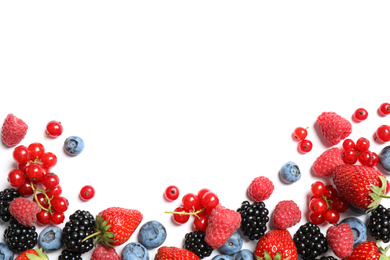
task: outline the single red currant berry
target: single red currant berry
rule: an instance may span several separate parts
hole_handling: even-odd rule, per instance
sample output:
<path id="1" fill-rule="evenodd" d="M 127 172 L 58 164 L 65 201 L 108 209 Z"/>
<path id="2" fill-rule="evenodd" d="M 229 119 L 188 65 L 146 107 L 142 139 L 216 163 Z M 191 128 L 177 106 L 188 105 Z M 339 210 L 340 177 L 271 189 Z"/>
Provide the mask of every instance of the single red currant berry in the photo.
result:
<path id="1" fill-rule="evenodd" d="M 41 183 L 48 189 L 52 189 L 56 187 L 60 182 L 59 176 L 57 174 L 53 173 L 48 173 L 50 174 L 46 174 L 42 179 Z"/>
<path id="2" fill-rule="evenodd" d="M 25 183 L 24 183 L 20 186 L 18 188 L 19 193 L 24 196 L 29 196 L 33 194 L 34 192 L 30 181 L 26 179 Z"/>
<path id="3" fill-rule="evenodd" d="M 359 108 L 354 112 L 353 117 L 354 121 L 360 122 L 366 119 L 367 119 L 368 115 L 368 111 L 367 113 L 366 109 L 362 108 Z"/>
<path id="4" fill-rule="evenodd" d="M 310 201 L 309 206 L 311 212 L 318 216 L 323 214 L 325 213 L 327 209 L 327 205 L 325 200 L 323 198 L 319 198 L 315 197 Z"/>
<path id="5" fill-rule="evenodd" d="M 298 148 L 299 152 L 304 153 L 310 152 L 312 149 L 312 142 L 309 140 L 305 139 L 305 140 L 300 141 L 298 145 Z"/>
<path id="6" fill-rule="evenodd" d="M 356 150 L 355 149 L 347 148 L 349 149 L 345 149 L 343 153 L 342 158 L 344 162 L 344 163 L 349 164 L 354 164 L 356 163 L 358 159 L 358 155 Z"/>
<path id="7" fill-rule="evenodd" d="M 307 128 L 299 127 L 297 127 L 293 132 L 292 136 L 295 141 L 300 141 L 304 140 L 307 136 L 308 132 L 307 134 Z"/>
<path id="8" fill-rule="evenodd" d="M 359 138 L 356 142 L 356 150 L 361 151 L 369 150 L 370 146 L 370 143 L 368 139 L 363 137 Z"/>
<path id="9" fill-rule="evenodd" d="M 322 215 L 319 215 L 319 216 L 315 214 L 312 212 L 310 212 L 309 215 L 310 222 L 311 222 L 317 225 L 323 224 L 325 221 Z"/>
<path id="10" fill-rule="evenodd" d="M 25 183 L 26 179 L 26 177 L 24 173 L 19 169 L 14 169 L 10 171 L 8 175 L 8 180 L 11 186 L 14 187 L 19 187 Z"/>
<path id="11" fill-rule="evenodd" d="M 65 218 L 65 214 L 62 212 L 53 211 L 51 215 L 50 220 L 54 225 L 58 225 L 62 223 L 63 223 L 63 222 Z"/>
<path id="12" fill-rule="evenodd" d="M 37 216 L 37 220 L 40 224 L 44 225 L 49 223 L 51 219 L 51 216 L 49 212 L 44 210 L 41 210 L 38 214 L 37 212 L 36 218 Z"/>
<path id="13" fill-rule="evenodd" d="M 36 182 L 41 180 L 45 174 L 45 173 L 41 165 L 36 163 L 34 163 L 27 166 L 26 171 L 26 175 L 29 180 Z"/>
<path id="14" fill-rule="evenodd" d="M 194 229 L 200 231 L 205 231 L 207 227 L 208 223 L 208 218 L 205 216 L 198 216 L 200 217 L 195 217 L 193 224 L 194 224 Z"/>
<path id="15" fill-rule="evenodd" d="M 173 215 L 173 220 L 178 224 L 182 224 L 186 223 L 189 219 L 190 216 L 186 210 L 182 207 L 177 207 L 174 211 L 175 213 Z"/>
<path id="16" fill-rule="evenodd" d="M 324 194 L 325 190 L 325 185 L 324 183 L 320 181 L 318 181 L 314 182 L 311 186 L 311 193 L 312 193 L 314 197 L 320 197 Z"/>
<path id="17" fill-rule="evenodd" d="M 50 198 L 54 198 L 60 196 L 62 193 L 62 187 L 59 185 L 58 185 L 54 188 L 50 189 L 46 189 L 46 195 Z"/>
<path id="18" fill-rule="evenodd" d="M 57 137 L 61 135 L 63 131 L 63 127 L 61 123 L 59 121 L 51 120 L 46 126 L 46 135 L 54 138 Z"/>
<path id="19" fill-rule="evenodd" d="M 382 103 L 379 108 L 378 111 L 379 114 L 383 116 L 390 114 L 390 103 Z"/>
<path id="20" fill-rule="evenodd" d="M 379 127 L 378 128 L 376 132 L 376 137 L 379 141 L 383 142 L 387 142 L 390 141 L 390 126 L 388 125 L 383 125 Z"/>
<path id="21" fill-rule="evenodd" d="M 198 191 L 197 195 L 200 200 L 202 200 L 202 199 L 204 195 L 205 194 L 210 191 L 210 190 L 206 188 L 202 188 L 202 189 Z"/>
<path id="22" fill-rule="evenodd" d="M 206 210 L 211 212 L 211 210 L 215 208 L 219 203 L 219 199 L 217 195 L 214 193 L 210 191 L 206 193 L 205 193 L 202 198 L 201 203 L 206 209 Z"/>
<path id="23" fill-rule="evenodd" d="M 17 163 L 22 164 L 28 163 L 30 159 L 30 154 L 29 150 L 26 146 L 22 145 L 18 145 L 13 151 L 13 158 Z"/>
<path id="24" fill-rule="evenodd" d="M 329 209 L 326 210 L 326 211 L 323 215 L 324 220 L 329 223 L 334 224 L 335 224 L 339 221 L 340 217 L 340 213 L 336 210 L 331 208 Z"/>
<path id="25" fill-rule="evenodd" d="M 347 138 L 349 139 L 345 139 L 343 142 L 342 146 L 345 150 L 348 149 L 355 149 L 355 142 L 351 139 Z"/>
<path id="26" fill-rule="evenodd" d="M 47 168 L 49 169 L 55 166 L 57 162 L 57 158 L 55 154 L 51 152 L 46 152 L 42 155 L 41 159 L 42 165 Z"/>
<path id="27" fill-rule="evenodd" d="M 86 185 L 82 187 L 80 191 L 80 198 L 85 201 L 88 200 L 92 199 L 95 195 L 95 188 L 94 190 L 93 186 L 90 185 Z"/>
<path id="28" fill-rule="evenodd" d="M 38 204 L 47 209 L 49 206 L 48 200 L 46 196 L 44 195 L 46 194 L 41 193 L 37 193 L 36 196 L 33 197 L 33 201 L 37 202 Z"/>
<path id="29" fill-rule="evenodd" d="M 54 210 L 60 213 L 61 213 L 65 212 L 68 208 L 69 204 L 68 200 L 65 197 L 59 196 L 57 197 L 56 197 L 51 200 L 51 204 Z"/>
<path id="30" fill-rule="evenodd" d="M 42 157 L 42 156 L 45 152 L 45 150 L 44 146 L 40 143 L 36 142 L 37 143 L 31 143 L 28 147 L 29 152 L 30 150 L 30 159 L 33 161 Z"/>
<path id="31" fill-rule="evenodd" d="M 358 156 L 358 159 L 361 164 L 365 166 L 367 166 L 371 165 L 373 157 L 371 151 L 365 150 L 367 151 L 361 151 Z"/>
<path id="32" fill-rule="evenodd" d="M 375 167 L 374 166 L 378 165 L 379 161 L 379 157 L 377 153 L 373 152 L 371 152 L 372 158 L 371 164 L 367 166 Z"/>
<path id="33" fill-rule="evenodd" d="M 323 195 L 325 196 L 327 200 L 331 200 L 335 199 L 338 195 L 338 192 L 336 188 L 331 185 L 327 185 L 325 188 L 325 191 Z"/>
<path id="34" fill-rule="evenodd" d="M 333 200 L 331 204 L 332 204 L 332 208 L 341 213 L 343 213 L 349 208 L 349 204 L 344 198 L 339 196 L 340 197 L 338 197 L 334 199 Z"/>
<path id="35" fill-rule="evenodd" d="M 172 201 L 176 200 L 179 196 L 179 191 L 178 187 L 174 185 L 169 185 L 165 190 L 164 196 L 167 201 Z"/>
<path id="36" fill-rule="evenodd" d="M 182 204 L 185 210 L 186 209 L 187 211 L 191 211 L 198 210 L 200 207 L 200 201 L 196 194 L 190 193 L 188 193 L 184 195 L 182 199 Z"/>

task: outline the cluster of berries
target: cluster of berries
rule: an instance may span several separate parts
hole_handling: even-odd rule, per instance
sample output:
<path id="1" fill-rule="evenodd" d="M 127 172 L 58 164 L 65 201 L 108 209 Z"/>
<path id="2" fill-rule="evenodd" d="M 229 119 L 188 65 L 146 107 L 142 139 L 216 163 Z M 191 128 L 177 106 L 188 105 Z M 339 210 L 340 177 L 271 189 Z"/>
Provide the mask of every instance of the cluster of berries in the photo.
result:
<path id="1" fill-rule="evenodd" d="M 306 138 L 308 134 L 307 129 L 308 128 L 298 127 L 293 131 L 292 136 L 293 140 L 298 141 L 298 151 L 301 153 L 306 153 L 311 151 L 313 146 L 311 141 L 307 139 Z"/>
<path id="2" fill-rule="evenodd" d="M 68 209 L 69 202 L 65 197 L 61 196 L 62 191 L 59 176 L 50 170 L 57 164 L 57 158 L 54 153 L 45 151 L 45 147 L 40 143 L 36 142 L 37 143 L 32 143 L 28 146 L 20 145 L 13 149 L 13 158 L 17 164 L 17 168 L 12 169 L 8 174 L 8 180 L 11 186 L 17 189 L 20 194 L 25 197 L 33 195 L 33 199 L 41 209 L 37 214 L 37 221 L 42 224 L 47 224 L 51 222 L 54 224 L 59 224 L 63 222 L 65 218 L 64 212 Z"/>
<path id="3" fill-rule="evenodd" d="M 315 224 L 319 225 L 325 222 L 336 224 L 340 219 L 340 214 L 346 211 L 349 207 L 349 203 L 341 196 L 339 196 L 337 189 L 330 185 L 325 185 L 322 181 L 317 181 L 312 184 L 311 189 L 311 196 L 309 200 L 309 211 L 310 209 L 309 217 L 310 221 Z"/>
<path id="4" fill-rule="evenodd" d="M 361 137 L 355 142 L 349 138 L 344 140 L 342 146 L 344 150 L 342 156 L 344 163 L 349 164 L 354 164 L 359 161 L 363 165 L 372 167 L 376 166 L 379 162 L 379 158 L 377 153 L 370 151 L 370 142 L 367 138 Z"/>

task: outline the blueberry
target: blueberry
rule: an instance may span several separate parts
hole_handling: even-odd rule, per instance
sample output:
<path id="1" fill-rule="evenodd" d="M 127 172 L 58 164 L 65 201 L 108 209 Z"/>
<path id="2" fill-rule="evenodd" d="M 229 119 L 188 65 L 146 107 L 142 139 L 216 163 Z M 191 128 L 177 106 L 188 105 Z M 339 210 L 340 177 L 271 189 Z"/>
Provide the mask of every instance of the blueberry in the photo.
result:
<path id="1" fill-rule="evenodd" d="M 160 222 L 153 220 L 147 222 L 141 226 L 138 236 L 139 242 L 148 249 L 156 248 L 157 247 L 161 245 L 165 240 L 167 236 L 167 233 L 165 228 Z"/>
<path id="2" fill-rule="evenodd" d="M 140 243 L 136 242 L 131 242 L 124 247 L 122 251 L 122 260 L 149 260 L 149 253 L 145 247 Z"/>
<path id="3" fill-rule="evenodd" d="M 0 242 L 0 259 L 5 260 L 12 260 L 14 259 L 14 255 L 13 251 L 11 251 L 7 244 L 3 242 Z"/>
<path id="4" fill-rule="evenodd" d="M 378 156 L 379 158 L 379 162 L 383 169 L 388 173 L 390 173 L 390 146 L 385 146 L 381 151 Z"/>
<path id="5" fill-rule="evenodd" d="M 231 255 L 235 254 L 240 251 L 243 245 L 243 241 L 241 237 L 238 232 L 234 232 L 230 237 L 228 241 L 223 245 L 218 248 L 218 249 L 222 254 Z"/>
<path id="6" fill-rule="evenodd" d="M 75 156 L 79 154 L 83 151 L 84 147 L 84 140 L 77 136 L 71 136 L 67 138 L 64 143 L 64 148 L 65 152 L 69 155 Z"/>
<path id="7" fill-rule="evenodd" d="M 290 161 L 285 164 L 282 167 L 279 173 L 282 180 L 287 183 L 293 183 L 297 181 L 301 178 L 301 173 L 299 168 L 297 164 L 293 162 Z"/>
<path id="8" fill-rule="evenodd" d="M 236 254 L 234 259 L 237 260 L 254 260 L 254 256 L 252 252 L 249 250 L 247 249 L 243 249 Z"/>
<path id="9" fill-rule="evenodd" d="M 234 260 L 232 256 L 228 255 L 227 255 L 221 254 L 223 255 L 217 255 L 212 258 L 212 260 Z"/>
<path id="10" fill-rule="evenodd" d="M 57 250 L 61 248 L 62 246 L 61 235 L 62 237 L 62 229 L 56 226 L 49 226 L 44 229 L 43 229 L 39 235 L 38 240 L 40 245 L 44 250 L 48 252 Z"/>
<path id="11" fill-rule="evenodd" d="M 354 241 L 353 245 L 354 247 L 358 244 L 362 242 L 367 240 L 367 229 L 363 221 L 355 217 L 348 217 L 341 221 L 340 223 L 346 223 L 350 225 L 352 229 L 354 236 Z"/>

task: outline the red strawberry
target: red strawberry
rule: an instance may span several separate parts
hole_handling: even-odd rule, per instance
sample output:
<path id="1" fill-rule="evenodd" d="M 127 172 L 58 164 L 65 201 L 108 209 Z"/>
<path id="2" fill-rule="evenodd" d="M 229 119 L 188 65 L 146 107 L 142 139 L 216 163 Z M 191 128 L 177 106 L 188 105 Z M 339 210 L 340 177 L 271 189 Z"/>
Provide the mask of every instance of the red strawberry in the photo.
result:
<path id="1" fill-rule="evenodd" d="M 248 195 L 255 201 L 263 201 L 269 198 L 273 192 L 274 188 L 273 182 L 268 178 L 264 176 L 260 176 L 253 179 L 248 188 Z"/>
<path id="2" fill-rule="evenodd" d="M 285 230 L 274 229 L 269 231 L 258 240 L 254 254 L 256 258 L 260 260 L 277 259 L 283 259 L 296 260 L 298 259 L 297 250 L 291 235 L 289 231 L 285 229 Z"/>
<path id="3" fill-rule="evenodd" d="M 273 222 L 277 229 L 286 229 L 293 226 L 298 223 L 301 219 L 301 212 L 298 206 L 294 201 L 290 200 L 279 201 L 278 203 L 275 207 L 273 214 Z"/>
<path id="4" fill-rule="evenodd" d="M 129 209 L 118 207 L 110 207 L 100 212 L 96 218 L 96 228 L 97 232 L 93 235 L 97 237 L 97 241 L 108 247 L 121 245 L 127 241 L 141 222 L 144 216 L 137 210 Z"/>
<path id="5" fill-rule="evenodd" d="M 348 256 L 352 253 L 353 248 L 354 236 L 352 229 L 350 225 L 345 223 L 343 223 L 335 226 L 331 226 L 327 229 L 326 238 L 328 242 L 330 247 L 337 257 L 342 258 L 344 258 Z"/>
<path id="6" fill-rule="evenodd" d="M 154 259 L 157 260 L 199 260 L 199 258 L 197 255 L 190 251 L 185 249 L 174 247 L 163 246 L 158 249 Z"/>
<path id="7" fill-rule="evenodd" d="M 91 257 L 91 260 L 119 260 L 121 259 L 114 247 L 110 247 L 110 248 L 107 247 L 102 244 L 99 244 L 94 250 Z"/>
<path id="8" fill-rule="evenodd" d="M 352 205 L 358 209 L 369 210 L 375 209 L 379 204 L 382 197 L 385 197 L 387 182 L 386 178 L 375 168 L 366 166 L 345 164 L 335 167 L 333 174 L 333 181 L 340 195 Z"/>
<path id="9" fill-rule="evenodd" d="M 342 149 L 336 147 L 325 150 L 318 158 L 317 158 L 313 164 L 313 170 L 315 174 L 322 176 L 329 176 L 333 174 L 334 167 L 344 164 L 344 162 L 342 158 L 342 153 L 343 153 Z"/>
<path id="10" fill-rule="evenodd" d="M 387 258 L 385 252 L 387 251 L 383 249 L 380 245 L 373 241 L 365 241 L 355 246 L 355 247 L 352 252 L 348 257 L 344 258 L 344 260 L 368 260 L 389 259 Z"/>
<path id="11" fill-rule="evenodd" d="M 31 200 L 24 197 L 18 197 L 11 201 L 10 205 L 9 206 L 9 210 L 12 216 L 16 218 L 18 222 L 25 226 L 33 226 L 37 220 L 37 214 L 42 210 L 36 202 Z"/>
<path id="12" fill-rule="evenodd" d="M 328 141 L 333 145 L 337 144 L 343 139 L 344 139 L 350 135 L 352 131 L 352 126 L 350 122 L 346 119 L 342 117 L 334 112 L 324 112 L 317 118 L 316 122 L 324 138 Z"/>
<path id="13" fill-rule="evenodd" d="M 14 259 L 17 260 L 49 260 L 48 256 L 41 250 L 43 249 L 28 249 L 20 254 Z"/>
<path id="14" fill-rule="evenodd" d="M 5 144 L 9 146 L 14 146 L 21 142 L 21 141 L 25 136 L 27 132 L 28 128 L 27 124 L 22 120 L 18 118 L 12 114 L 8 114 L 4 121 L 1 132 L 2 136 L 2 139 Z"/>
<path id="15" fill-rule="evenodd" d="M 241 214 L 233 210 L 226 208 L 219 204 L 212 210 L 210 215 L 208 219 L 208 224 L 206 230 L 205 242 L 213 248 L 217 248 L 225 244 L 229 239 L 232 234 L 240 227 L 241 221 Z"/>

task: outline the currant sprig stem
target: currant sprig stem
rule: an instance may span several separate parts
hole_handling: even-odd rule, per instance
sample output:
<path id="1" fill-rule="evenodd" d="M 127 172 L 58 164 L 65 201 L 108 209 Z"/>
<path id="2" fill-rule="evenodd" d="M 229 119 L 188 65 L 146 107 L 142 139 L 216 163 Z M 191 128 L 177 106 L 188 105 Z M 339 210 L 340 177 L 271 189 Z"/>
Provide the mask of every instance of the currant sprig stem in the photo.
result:
<path id="1" fill-rule="evenodd" d="M 206 209 L 204 208 L 200 209 L 195 211 L 195 208 L 194 211 L 190 212 L 182 211 L 183 212 L 173 211 L 165 211 L 164 213 L 174 214 L 185 215 L 193 215 L 197 217 L 198 218 L 200 218 L 198 214 L 204 211 Z"/>
<path id="2" fill-rule="evenodd" d="M 44 190 L 39 189 L 35 188 L 34 183 L 31 181 L 30 180 L 32 191 L 33 189 L 33 195 L 35 199 L 35 201 L 42 210 L 49 212 L 51 212 L 50 198 L 49 198 Z M 43 207 L 40 203 L 37 196 L 37 192 L 41 192 L 46 198 L 48 202 L 49 206 L 48 208 Z"/>

